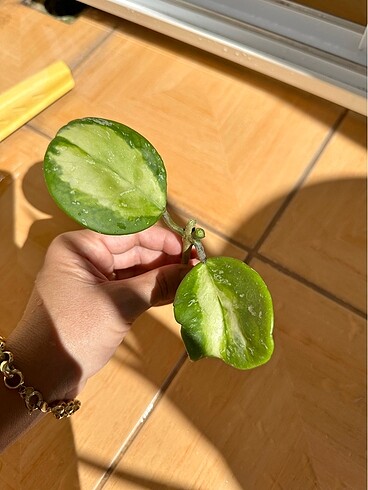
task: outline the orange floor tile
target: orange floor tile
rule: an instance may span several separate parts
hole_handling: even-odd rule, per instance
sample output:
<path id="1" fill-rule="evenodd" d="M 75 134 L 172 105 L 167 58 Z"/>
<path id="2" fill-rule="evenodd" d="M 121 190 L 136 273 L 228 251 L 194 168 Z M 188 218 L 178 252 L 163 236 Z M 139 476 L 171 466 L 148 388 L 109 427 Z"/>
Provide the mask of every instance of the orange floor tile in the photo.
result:
<path id="1" fill-rule="evenodd" d="M 81 395 L 82 409 L 70 419 L 59 421 L 47 417 L 0 456 L 0 488 L 6 490 L 92 489 L 249 490 L 365 489 L 366 323 L 366 119 L 340 107 L 127 22 L 89 8 L 70 26 L 12 0 L 0 4 L 0 34 L 2 70 L 1 92 L 54 61 L 64 59 L 72 69 L 76 84 L 73 90 L 0 144 L 0 335 L 8 335 L 19 320 L 50 241 L 59 233 L 79 227 L 59 210 L 45 190 L 41 163 L 48 143 L 58 129 L 70 120 L 88 115 L 106 117 L 134 127 L 152 141 L 164 159 L 168 171 L 170 207 L 179 220 L 195 217 L 207 233 L 204 243 L 209 255 L 229 255 L 246 261 L 263 275 L 273 295 L 275 310 L 275 351 L 270 363 L 249 372 L 238 371 L 212 359 L 193 363 L 188 361 L 171 305 L 149 310 L 135 325 L 110 362 L 88 383 Z"/>
<path id="2" fill-rule="evenodd" d="M 212 59 L 211 66 L 199 62 L 204 55 L 197 54 L 193 61 L 186 52 L 175 52 L 176 43 L 170 43 L 170 47 L 145 43 L 145 34 L 132 36 L 121 29 L 100 46 L 89 59 L 75 70 L 77 88 L 34 120 L 31 126 L 50 136 L 72 119 L 88 116 L 104 117 L 121 121 L 137 130 L 152 142 L 162 156 L 168 171 L 168 189 L 170 201 L 244 246 L 253 246 L 260 237 L 288 191 L 301 176 L 343 111 L 338 107 L 246 70 Z M 157 36 L 162 44 L 164 38 Z M 259 213 L 254 220 L 255 210 Z"/>
<path id="3" fill-rule="evenodd" d="M 174 380 L 161 404 L 148 421 L 117 467 L 106 485 L 108 489 L 144 487 L 143 483 L 152 488 L 195 489 L 296 488 L 333 488 L 337 480 L 340 488 L 363 488 L 365 435 L 361 429 L 365 422 L 364 375 L 365 355 L 361 347 L 365 340 L 365 320 L 343 308 L 269 266 L 256 261 L 253 265 L 265 278 L 273 295 L 276 315 L 275 354 L 267 365 L 247 373 L 226 368 L 218 361 L 212 360 L 186 364 Z"/>
<path id="4" fill-rule="evenodd" d="M 367 231 L 366 198 L 366 122 L 364 118 L 352 113 L 343 120 L 330 142 L 301 188 L 289 204 L 285 212 L 275 226 L 260 251 L 276 262 L 295 272 L 361 311 L 366 311 L 366 255 L 365 246 Z"/>

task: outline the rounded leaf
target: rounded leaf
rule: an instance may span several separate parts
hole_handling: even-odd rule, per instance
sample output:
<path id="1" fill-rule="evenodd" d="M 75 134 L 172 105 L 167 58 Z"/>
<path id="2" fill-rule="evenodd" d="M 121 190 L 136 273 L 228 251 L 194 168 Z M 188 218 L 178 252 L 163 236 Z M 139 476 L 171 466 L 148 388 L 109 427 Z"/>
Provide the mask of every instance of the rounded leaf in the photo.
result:
<path id="1" fill-rule="evenodd" d="M 174 302 L 174 312 L 176 320 L 181 324 L 181 334 L 190 358 L 196 360 L 205 357 L 216 357 L 221 359 L 226 363 L 240 369 L 250 369 L 265 363 L 269 360 L 272 354 L 274 345 L 272 336 L 273 324 L 273 309 L 271 296 L 264 282 L 257 272 L 240 260 L 224 257 L 208 258 L 205 263 L 201 263 L 195 266 L 185 277 L 178 288 Z"/>
<path id="2" fill-rule="evenodd" d="M 60 129 L 49 145 L 44 160 L 44 175 L 49 192 L 62 210 L 82 225 L 100 233 L 117 235 L 134 233 L 150 227 L 160 218 L 166 207 L 167 191 L 166 171 L 162 159 L 150 142 L 131 128 L 113 121 L 95 118 L 85 118 L 72 121 Z"/>

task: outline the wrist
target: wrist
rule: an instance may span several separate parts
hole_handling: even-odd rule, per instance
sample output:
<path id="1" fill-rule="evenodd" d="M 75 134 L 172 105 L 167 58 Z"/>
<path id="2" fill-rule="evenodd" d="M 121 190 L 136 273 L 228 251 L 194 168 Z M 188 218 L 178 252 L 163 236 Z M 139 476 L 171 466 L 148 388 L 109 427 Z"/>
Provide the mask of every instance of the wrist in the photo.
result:
<path id="1" fill-rule="evenodd" d="M 0 393 L 1 404 L 0 405 L 0 452 L 13 442 L 24 432 L 44 413 L 52 413 L 56 419 L 60 419 L 71 415 L 80 408 L 80 402 L 77 400 L 62 400 L 51 404 L 44 399 L 44 395 L 36 388 L 29 386 L 24 377 L 24 373 L 19 369 L 22 365 L 25 369 L 32 365 L 27 363 L 28 356 L 22 357 L 22 352 L 26 352 L 17 341 L 15 335 L 15 339 L 10 340 L 10 346 L 7 341 L 2 337 L 0 337 L 0 372 L 3 377 L 4 385 Z M 39 383 L 44 385 L 43 391 L 47 393 L 52 398 L 59 398 L 58 393 L 58 389 L 47 389 L 48 384 L 44 382 L 44 378 L 39 378 Z M 19 354 L 20 364 L 15 365 L 14 350 Z M 20 403 L 22 397 L 24 404 Z M 33 375 L 35 370 L 30 370 Z M 30 413 L 34 416 L 29 417 Z"/>
<path id="2" fill-rule="evenodd" d="M 22 319 L 19 324 L 6 341 L 6 347 L 13 355 L 14 359 L 13 364 L 23 374 L 25 386 L 31 386 L 42 394 L 45 401 L 50 403 L 61 400 L 74 398 L 79 392 L 80 369 L 76 362 L 65 352 L 53 328 L 47 327 L 45 321 L 40 321 L 40 315 L 35 315 L 31 326 L 26 319 Z"/>
<path id="3" fill-rule="evenodd" d="M 41 354 L 37 354 L 33 347 L 28 345 L 16 337 L 9 337 L 6 341 L 6 350 L 11 352 L 13 359 L 12 363 L 15 369 L 22 373 L 22 377 L 26 386 L 32 386 L 35 390 L 43 394 L 44 399 L 51 403 L 59 399 L 64 399 L 68 391 L 64 385 L 64 380 L 60 381 L 59 377 L 51 367 L 47 359 Z"/>

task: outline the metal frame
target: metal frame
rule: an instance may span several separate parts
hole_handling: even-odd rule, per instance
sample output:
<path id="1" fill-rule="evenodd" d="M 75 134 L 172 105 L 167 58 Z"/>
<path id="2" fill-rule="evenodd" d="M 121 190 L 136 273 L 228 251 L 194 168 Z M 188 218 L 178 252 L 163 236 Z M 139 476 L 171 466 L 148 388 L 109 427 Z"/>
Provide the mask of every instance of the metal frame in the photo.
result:
<path id="1" fill-rule="evenodd" d="M 84 3 L 108 12 L 162 33 L 314 94 L 362 114 L 367 115 L 366 96 L 367 92 L 366 75 L 366 30 L 361 26 L 285 0 L 228 0 L 225 5 L 219 0 L 194 0 L 190 2 L 181 0 L 84 0 Z"/>

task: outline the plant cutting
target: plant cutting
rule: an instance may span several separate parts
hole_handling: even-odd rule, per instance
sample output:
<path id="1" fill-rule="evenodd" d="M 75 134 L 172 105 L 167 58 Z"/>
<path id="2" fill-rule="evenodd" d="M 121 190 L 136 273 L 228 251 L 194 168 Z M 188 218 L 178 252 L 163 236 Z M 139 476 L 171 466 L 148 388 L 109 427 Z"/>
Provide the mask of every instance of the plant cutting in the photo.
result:
<path id="1" fill-rule="evenodd" d="M 196 226 L 196 220 L 192 219 L 183 227 L 176 223 L 167 210 L 167 174 L 162 158 L 150 142 L 135 130 L 115 121 L 90 117 L 72 121 L 60 129 L 47 148 L 44 161 L 44 172 L 46 184 L 51 195 L 62 210 L 83 226 L 100 233 L 112 235 L 119 235 L 136 233 L 148 228 L 161 220 L 172 230 L 181 236 L 183 245 L 182 262 L 188 262 L 192 248 L 196 250 L 199 262 L 185 277 L 180 284 L 174 300 L 174 315 L 181 328 L 181 334 L 190 359 L 198 360 L 204 357 L 215 357 L 236 368 L 249 369 L 263 364 L 269 360 L 273 351 L 273 310 L 271 296 L 265 283 L 258 273 L 242 261 L 228 257 L 207 257 L 202 241 L 205 236 L 204 230 Z"/>

